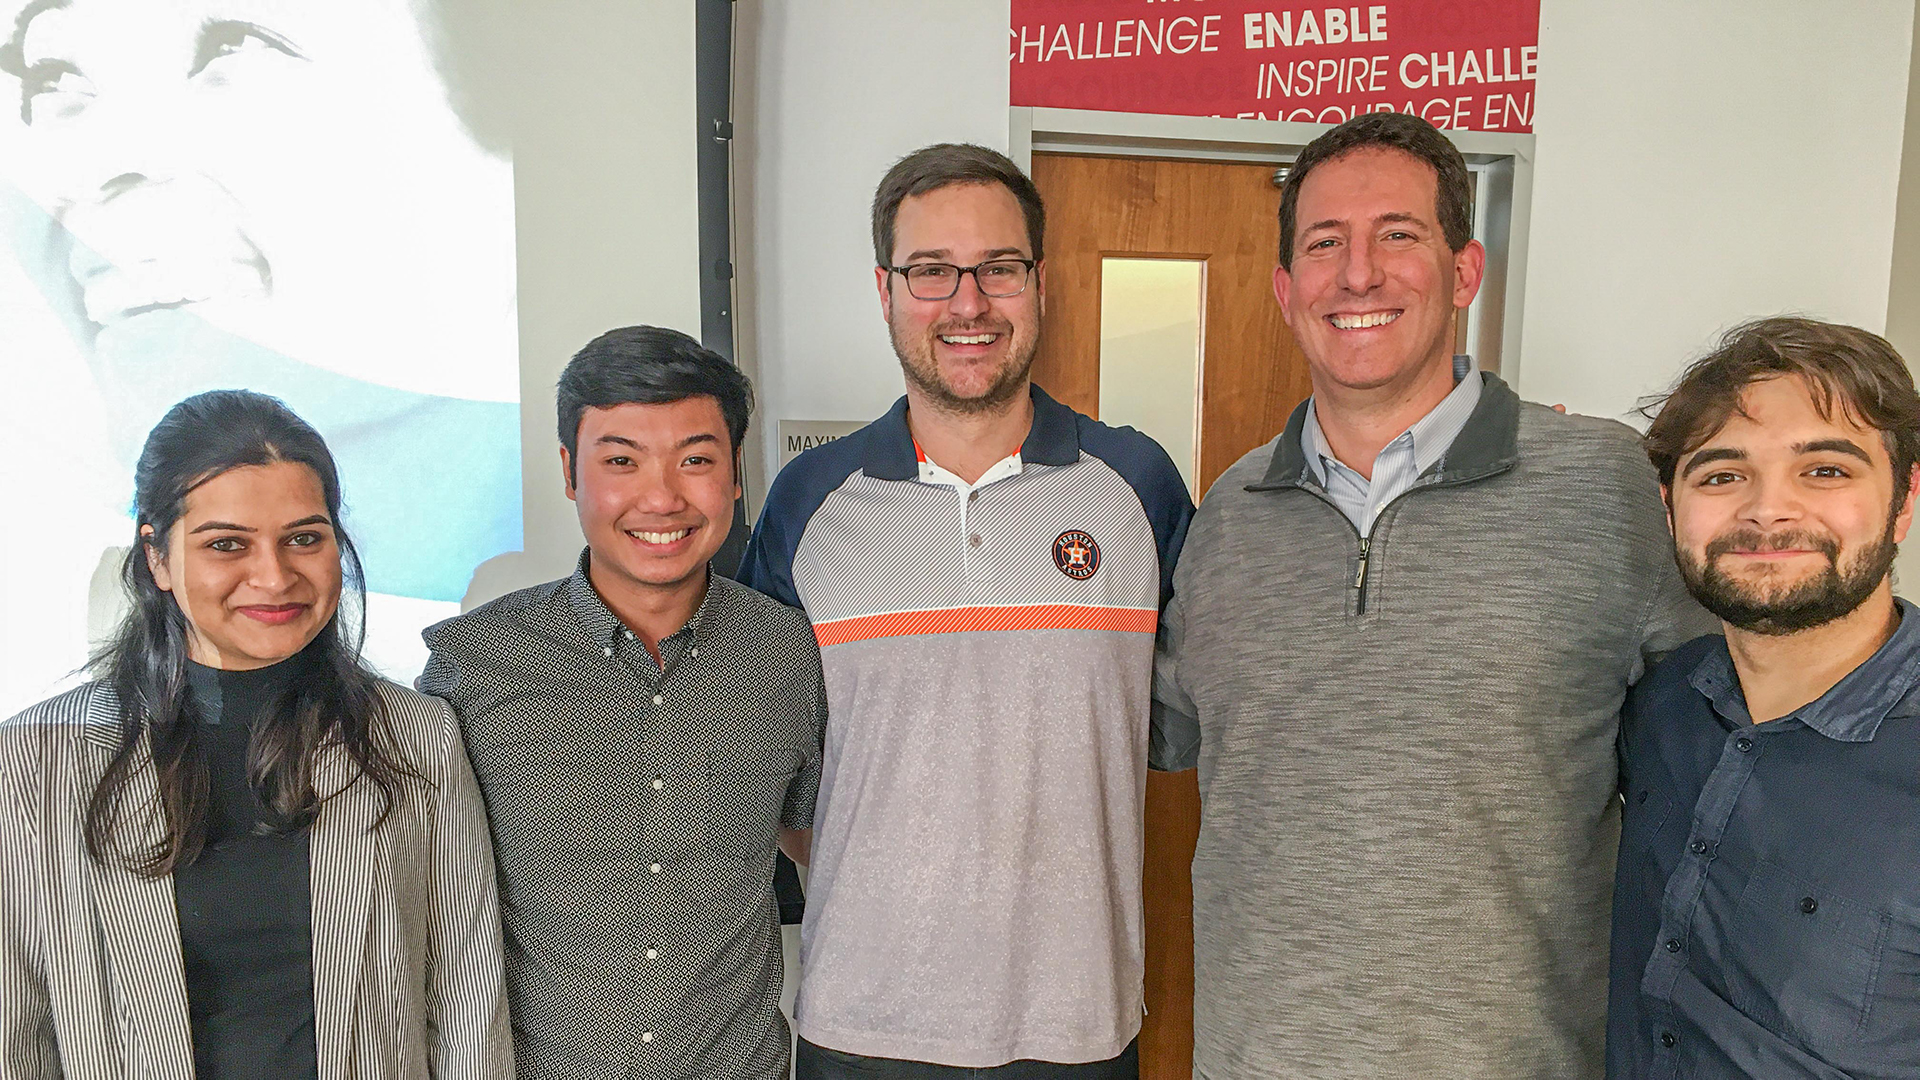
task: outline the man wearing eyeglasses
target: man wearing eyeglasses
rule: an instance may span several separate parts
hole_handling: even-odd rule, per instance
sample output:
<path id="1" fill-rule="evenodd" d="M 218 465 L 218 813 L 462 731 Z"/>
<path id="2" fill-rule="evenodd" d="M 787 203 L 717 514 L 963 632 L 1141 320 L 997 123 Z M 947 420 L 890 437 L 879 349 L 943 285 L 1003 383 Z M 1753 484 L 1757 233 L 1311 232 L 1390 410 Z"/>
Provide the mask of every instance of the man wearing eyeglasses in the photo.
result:
<path id="1" fill-rule="evenodd" d="M 1108 428 L 1058 403 L 1030 382 L 1043 301 L 1043 206 L 1033 182 L 1001 154 L 976 146 L 941 144 L 907 155 L 882 179 L 872 210 L 878 294 L 907 390 L 887 415 L 852 435 L 802 454 L 775 481 L 748 550 L 741 581 L 806 610 L 821 646 L 830 708 L 802 942 L 802 975 L 796 1009 L 799 1080 L 981 1076 L 1083 1080 L 1134 1079 L 1142 1004 L 1142 824 L 1153 636 L 1193 504 L 1167 453 L 1138 431 Z"/>

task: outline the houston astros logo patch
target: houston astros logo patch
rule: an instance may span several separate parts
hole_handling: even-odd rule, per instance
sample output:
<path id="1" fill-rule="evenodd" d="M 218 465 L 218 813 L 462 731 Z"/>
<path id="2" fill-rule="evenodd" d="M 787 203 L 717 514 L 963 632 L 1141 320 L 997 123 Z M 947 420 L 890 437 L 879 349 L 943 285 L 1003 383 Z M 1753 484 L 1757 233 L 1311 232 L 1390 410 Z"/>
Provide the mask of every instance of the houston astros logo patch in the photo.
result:
<path id="1" fill-rule="evenodd" d="M 1061 572 L 1072 579 L 1084 581 L 1090 578 L 1098 569 L 1101 557 L 1098 545 L 1086 532 L 1070 530 L 1061 534 L 1053 543 L 1052 553 L 1055 564 Z"/>

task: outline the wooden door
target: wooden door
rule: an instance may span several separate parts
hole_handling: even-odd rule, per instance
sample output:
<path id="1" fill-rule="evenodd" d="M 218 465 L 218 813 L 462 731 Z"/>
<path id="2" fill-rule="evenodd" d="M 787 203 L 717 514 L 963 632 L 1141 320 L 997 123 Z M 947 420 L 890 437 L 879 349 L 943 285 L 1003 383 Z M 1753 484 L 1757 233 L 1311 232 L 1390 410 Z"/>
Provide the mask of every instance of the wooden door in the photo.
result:
<path id="1" fill-rule="evenodd" d="M 1276 263 L 1278 190 L 1272 184 L 1274 165 L 1035 154 L 1031 172 L 1046 202 L 1046 312 L 1033 376 L 1052 396 L 1089 415 L 1099 416 L 1102 263 L 1108 256 L 1184 258 L 1205 261 L 1200 397 L 1196 486 L 1203 493 L 1226 467 L 1279 433 L 1293 408 L 1310 394 L 1309 373 L 1270 289 Z M 1190 1080 L 1192 1052 L 1193 936 L 1190 868 L 1200 820 L 1196 773 L 1150 774 L 1147 791 L 1144 890 L 1147 1007 L 1140 1041 L 1141 1073 L 1144 1080 Z"/>
<path id="2" fill-rule="evenodd" d="M 1279 433 L 1292 409 L 1311 393 L 1306 364 L 1283 320 L 1271 288 L 1278 238 L 1278 190 L 1272 185 L 1273 165 L 1046 154 L 1035 154 L 1031 172 L 1046 201 L 1046 312 L 1034 377 L 1048 392 L 1076 409 L 1098 417 L 1101 267 L 1106 256 L 1161 257 L 1205 260 L 1205 295 L 1197 486 L 1202 494 L 1225 467 Z"/>

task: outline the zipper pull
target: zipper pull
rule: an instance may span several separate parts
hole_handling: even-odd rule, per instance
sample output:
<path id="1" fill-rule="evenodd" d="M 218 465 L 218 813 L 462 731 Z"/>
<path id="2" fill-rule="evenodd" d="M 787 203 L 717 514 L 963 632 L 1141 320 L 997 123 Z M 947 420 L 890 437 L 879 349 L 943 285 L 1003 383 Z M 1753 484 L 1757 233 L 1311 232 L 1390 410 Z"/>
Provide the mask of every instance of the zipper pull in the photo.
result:
<path id="1" fill-rule="evenodd" d="M 1361 538 L 1359 548 L 1355 574 L 1352 587 L 1357 590 L 1364 590 L 1368 569 L 1368 558 L 1370 543 L 1370 538 Z"/>

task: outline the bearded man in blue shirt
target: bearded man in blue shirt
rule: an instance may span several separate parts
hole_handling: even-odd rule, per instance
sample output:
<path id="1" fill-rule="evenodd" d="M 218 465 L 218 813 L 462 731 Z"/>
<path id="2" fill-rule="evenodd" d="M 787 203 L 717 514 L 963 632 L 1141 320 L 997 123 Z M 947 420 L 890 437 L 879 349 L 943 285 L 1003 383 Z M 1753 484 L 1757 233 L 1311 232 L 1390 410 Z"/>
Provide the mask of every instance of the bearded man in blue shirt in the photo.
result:
<path id="1" fill-rule="evenodd" d="M 1678 563 L 1690 593 L 1723 622 L 1725 632 L 1684 645 L 1633 690 L 1621 726 L 1624 815 L 1613 918 L 1608 1077 L 1884 1078 L 1920 1076 L 1920 621 L 1912 604 L 1893 595 L 1891 563 L 1912 522 L 1920 446 L 1920 396 L 1904 362 L 1886 341 L 1861 329 L 1778 317 L 1737 328 L 1685 374 L 1656 416 L 1645 441 L 1667 498 Z"/>

